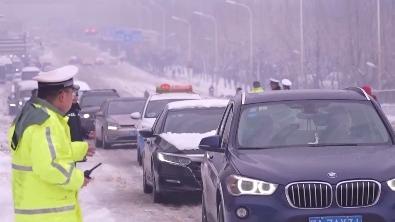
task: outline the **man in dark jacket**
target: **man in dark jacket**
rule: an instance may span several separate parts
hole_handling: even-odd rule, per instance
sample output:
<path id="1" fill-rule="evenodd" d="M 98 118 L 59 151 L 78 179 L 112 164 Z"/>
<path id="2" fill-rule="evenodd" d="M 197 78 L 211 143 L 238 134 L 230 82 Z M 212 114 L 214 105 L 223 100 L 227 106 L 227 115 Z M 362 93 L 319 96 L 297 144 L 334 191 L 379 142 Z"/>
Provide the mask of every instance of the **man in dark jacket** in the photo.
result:
<path id="1" fill-rule="evenodd" d="M 70 133 L 72 142 L 77 141 L 82 141 L 89 138 L 89 132 L 87 132 L 82 128 L 79 114 L 81 110 L 80 106 L 78 102 L 78 92 L 79 86 L 76 86 L 76 89 L 74 93 L 73 103 L 70 109 L 66 114 L 69 117 L 68 124 L 70 128 Z"/>

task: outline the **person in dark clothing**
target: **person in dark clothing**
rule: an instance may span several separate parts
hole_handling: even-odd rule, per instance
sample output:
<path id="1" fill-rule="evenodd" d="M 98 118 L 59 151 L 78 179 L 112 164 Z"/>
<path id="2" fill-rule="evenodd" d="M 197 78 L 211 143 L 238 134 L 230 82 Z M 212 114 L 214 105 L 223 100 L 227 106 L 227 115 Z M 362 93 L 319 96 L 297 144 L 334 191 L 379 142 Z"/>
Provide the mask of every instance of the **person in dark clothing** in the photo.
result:
<path id="1" fill-rule="evenodd" d="M 270 80 L 270 86 L 271 90 L 275 91 L 276 90 L 281 90 L 280 81 L 276 79 L 272 78 Z"/>
<path id="2" fill-rule="evenodd" d="M 72 142 L 77 141 L 84 141 L 85 139 L 89 139 L 89 132 L 87 132 L 82 128 L 79 114 L 81 110 L 80 106 L 78 102 L 78 88 L 80 87 L 76 87 L 77 89 L 74 93 L 74 97 L 72 105 L 70 109 L 66 114 L 69 117 L 68 124 L 70 128 L 70 132 L 71 140 Z"/>

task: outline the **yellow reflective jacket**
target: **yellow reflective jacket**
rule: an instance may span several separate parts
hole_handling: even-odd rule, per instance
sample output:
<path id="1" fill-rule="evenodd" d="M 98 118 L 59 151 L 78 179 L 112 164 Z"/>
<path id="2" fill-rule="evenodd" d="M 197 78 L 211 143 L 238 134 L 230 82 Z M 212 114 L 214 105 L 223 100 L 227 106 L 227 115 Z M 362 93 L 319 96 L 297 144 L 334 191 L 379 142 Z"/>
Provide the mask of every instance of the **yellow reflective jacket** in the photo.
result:
<path id="1" fill-rule="evenodd" d="M 10 129 L 8 135 L 12 156 L 12 182 L 15 217 L 15 222 L 79 222 L 83 220 L 78 202 L 78 190 L 82 187 L 84 179 L 83 172 L 75 168 L 75 161 L 83 160 L 89 145 L 85 142 L 71 142 L 70 133 L 66 117 L 54 107 L 46 101 L 39 99 L 26 104 L 27 108 L 23 110 L 22 115 L 17 117 Z M 12 146 L 14 132 L 17 127 L 21 133 L 16 146 Z M 20 131 L 21 123 L 28 123 L 30 120 L 35 120 L 39 119 L 44 121 L 28 124 Z M 43 117 L 42 112 L 46 118 L 38 118 L 38 114 Z"/>
<path id="2" fill-rule="evenodd" d="M 255 87 L 257 88 L 253 87 L 251 90 L 251 93 L 260 93 L 264 92 L 264 89 L 261 87 Z"/>

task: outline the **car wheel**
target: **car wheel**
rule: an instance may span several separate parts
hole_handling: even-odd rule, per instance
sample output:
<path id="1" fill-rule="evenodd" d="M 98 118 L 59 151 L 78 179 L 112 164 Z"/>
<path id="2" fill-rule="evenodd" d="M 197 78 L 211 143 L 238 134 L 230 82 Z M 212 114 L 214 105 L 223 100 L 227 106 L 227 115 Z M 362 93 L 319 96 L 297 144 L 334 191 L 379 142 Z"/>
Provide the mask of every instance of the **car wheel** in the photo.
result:
<path id="1" fill-rule="evenodd" d="M 139 166 L 142 166 L 142 157 L 139 150 L 137 148 L 137 159 Z"/>
<path id="2" fill-rule="evenodd" d="M 153 202 L 156 203 L 161 203 L 163 200 L 163 195 L 158 189 L 155 176 L 153 174 L 153 189 L 152 193 L 153 197 Z"/>
<path id="3" fill-rule="evenodd" d="M 207 217 L 206 207 L 205 205 L 204 194 L 202 194 L 202 222 L 208 222 Z"/>
<path id="4" fill-rule="evenodd" d="M 224 222 L 224 211 L 222 201 L 221 199 L 218 205 L 217 218 L 217 222 Z"/>
<path id="5" fill-rule="evenodd" d="M 105 136 L 103 131 L 102 133 L 102 139 L 103 147 L 104 149 L 108 149 L 111 148 L 111 144 L 106 141 Z"/>
<path id="6" fill-rule="evenodd" d="M 98 147 L 102 147 L 103 143 L 103 141 L 98 139 L 96 136 L 95 141 L 95 146 Z"/>
<path id="7" fill-rule="evenodd" d="M 143 166 L 143 192 L 147 194 L 150 193 L 152 193 L 153 189 L 152 186 L 148 185 L 147 182 L 146 176 L 146 172 Z"/>

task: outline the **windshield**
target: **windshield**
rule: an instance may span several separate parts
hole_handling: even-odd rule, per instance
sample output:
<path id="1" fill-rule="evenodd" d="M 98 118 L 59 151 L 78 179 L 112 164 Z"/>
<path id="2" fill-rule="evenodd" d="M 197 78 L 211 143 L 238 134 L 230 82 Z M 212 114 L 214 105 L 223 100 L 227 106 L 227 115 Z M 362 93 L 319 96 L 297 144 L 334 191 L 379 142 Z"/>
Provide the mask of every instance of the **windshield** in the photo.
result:
<path id="1" fill-rule="evenodd" d="M 186 99 L 169 99 L 167 100 L 157 100 L 149 101 L 145 113 L 144 118 L 157 118 L 158 116 L 162 111 L 168 103 L 176 101 L 181 101 Z"/>
<path id="2" fill-rule="evenodd" d="M 81 107 L 86 107 L 101 106 L 102 103 L 108 99 L 113 98 L 117 98 L 119 97 L 113 94 L 111 95 L 107 95 L 99 94 L 97 95 L 93 95 L 85 96 L 81 98 Z"/>
<path id="3" fill-rule="evenodd" d="M 166 118 L 163 130 L 164 133 L 205 133 L 217 129 L 225 109 L 226 108 L 212 108 L 210 109 L 197 109 L 179 110 L 169 111 Z"/>
<path id="4" fill-rule="evenodd" d="M 30 98 L 32 95 L 32 90 L 22 90 L 24 91 L 20 91 L 20 98 Z"/>
<path id="5" fill-rule="evenodd" d="M 239 123 L 237 137 L 240 148 L 262 148 L 292 146 L 302 145 L 302 146 L 347 145 L 358 145 L 381 144 L 390 142 L 390 136 L 384 124 L 376 111 L 372 106 L 369 101 L 352 101 L 312 100 L 300 101 L 278 102 L 249 105 L 244 108 L 241 115 Z"/>
<path id="6" fill-rule="evenodd" d="M 37 72 L 22 72 L 21 77 L 22 80 L 33 80 L 33 76 L 34 77 L 39 73 Z"/>
<path id="7" fill-rule="evenodd" d="M 135 101 L 114 101 L 109 103 L 108 114 L 111 115 L 117 115 L 130 114 L 136 112 L 142 112 L 143 107 L 145 103 L 145 101 L 143 100 L 137 100 Z"/>

